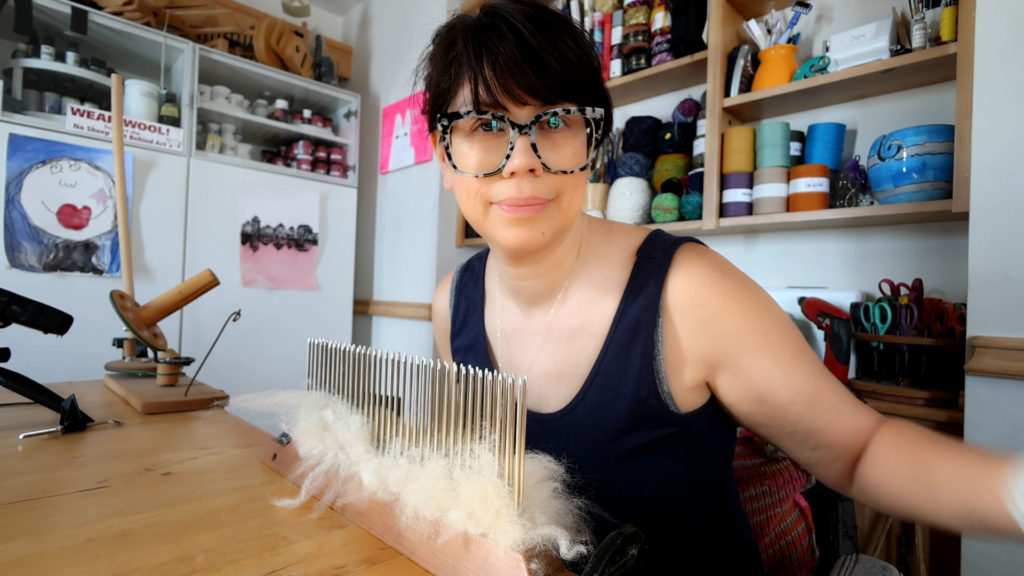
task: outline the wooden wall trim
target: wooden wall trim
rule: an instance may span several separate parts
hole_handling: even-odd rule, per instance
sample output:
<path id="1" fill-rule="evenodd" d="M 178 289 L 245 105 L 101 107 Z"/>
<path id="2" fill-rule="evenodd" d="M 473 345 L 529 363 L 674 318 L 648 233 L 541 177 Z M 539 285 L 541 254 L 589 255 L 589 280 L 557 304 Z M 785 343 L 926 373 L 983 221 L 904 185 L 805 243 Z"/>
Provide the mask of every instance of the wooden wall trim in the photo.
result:
<path id="1" fill-rule="evenodd" d="M 409 319 L 431 321 L 431 304 L 427 303 L 392 301 L 382 301 L 363 299 L 354 299 L 353 313 L 359 315 L 382 316 Z"/>
<path id="2" fill-rule="evenodd" d="M 973 375 L 1024 380 L 1024 338 L 984 336 L 977 336 L 970 339 L 975 351 L 972 357 L 965 365 L 965 373 Z"/>

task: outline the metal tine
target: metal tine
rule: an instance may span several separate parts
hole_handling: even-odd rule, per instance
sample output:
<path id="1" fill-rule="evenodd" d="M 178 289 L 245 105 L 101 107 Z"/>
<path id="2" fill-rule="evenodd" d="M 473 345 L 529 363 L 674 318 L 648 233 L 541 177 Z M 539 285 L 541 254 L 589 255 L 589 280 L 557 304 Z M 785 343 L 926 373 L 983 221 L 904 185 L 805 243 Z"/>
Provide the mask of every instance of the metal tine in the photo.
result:
<path id="1" fill-rule="evenodd" d="M 515 429 L 516 441 L 516 461 L 514 485 L 514 504 L 517 510 L 522 502 L 525 482 L 526 431 L 527 407 L 527 379 L 525 375 L 516 382 L 516 425 Z"/>
<path id="2" fill-rule="evenodd" d="M 494 391 L 495 379 L 495 375 L 493 371 L 486 371 L 485 376 L 484 394 L 483 401 L 484 407 L 483 412 L 485 432 L 482 440 L 490 442 L 495 435 L 493 401 L 495 397 Z"/>
<path id="3" fill-rule="evenodd" d="M 312 390 L 311 384 L 314 382 L 315 360 L 315 354 L 316 350 L 314 346 L 315 340 L 309 339 L 307 342 L 307 363 L 306 386 L 307 392 Z"/>
<path id="4" fill-rule="evenodd" d="M 506 485 L 511 485 L 512 479 L 512 473 L 514 466 L 513 458 L 514 440 L 514 400 L 513 393 L 514 375 L 510 375 L 505 378 L 505 383 L 503 387 L 503 392 L 505 396 L 505 414 L 504 447 L 505 471 L 505 479 Z"/>
<path id="5" fill-rule="evenodd" d="M 379 389 L 375 389 L 375 384 L 380 382 L 383 375 L 383 371 L 384 355 L 382 351 L 375 351 L 373 355 L 373 373 L 369 381 L 370 391 L 370 395 L 373 407 L 373 424 L 372 428 L 375 445 L 379 448 L 381 446 L 379 441 L 380 437 L 379 433 L 380 429 L 381 413 L 381 397 L 379 393 Z"/>
<path id="6" fill-rule="evenodd" d="M 461 365 L 456 389 L 455 404 L 454 403 L 455 410 L 453 417 L 455 421 L 455 433 L 453 440 L 455 444 L 454 448 L 456 457 L 456 463 L 461 466 L 463 462 L 465 419 L 465 401 L 467 381 L 467 366 Z"/>
<path id="7" fill-rule="evenodd" d="M 402 423 L 403 423 L 402 430 L 403 437 L 402 439 L 403 453 L 408 453 L 410 447 L 411 425 L 414 414 L 412 409 L 413 395 L 413 380 L 415 373 L 415 367 L 419 364 L 410 358 L 410 362 L 404 364 L 403 398 Z"/>

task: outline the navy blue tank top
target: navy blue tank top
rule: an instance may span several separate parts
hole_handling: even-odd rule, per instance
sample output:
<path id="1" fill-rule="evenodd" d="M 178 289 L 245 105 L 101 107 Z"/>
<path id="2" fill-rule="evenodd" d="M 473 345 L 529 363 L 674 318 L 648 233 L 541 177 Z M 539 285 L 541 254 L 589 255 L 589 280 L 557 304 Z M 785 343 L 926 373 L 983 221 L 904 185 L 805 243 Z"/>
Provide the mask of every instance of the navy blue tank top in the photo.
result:
<path id="1" fill-rule="evenodd" d="M 661 291 L 676 248 L 695 239 L 678 237 L 654 229 L 639 247 L 635 263 L 602 349 L 580 391 L 564 408 L 552 413 L 527 413 L 527 447 L 550 454 L 564 462 L 574 482 L 572 489 L 594 506 L 588 520 L 596 542 L 625 523 L 639 527 L 647 539 L 644 574 L 762 574 L 761 560 L 732 475 L 737 426 L 714 397 L 692 412 L 680 413 L 675 405 L 664 380 L 661 356 Z M 485 335 L 484 312 L 484 272 L 489 251 L 485 249 L 462 264 L 453 277 L 451 300 L 451 344 L 453 361 L 493 370 Z"/>

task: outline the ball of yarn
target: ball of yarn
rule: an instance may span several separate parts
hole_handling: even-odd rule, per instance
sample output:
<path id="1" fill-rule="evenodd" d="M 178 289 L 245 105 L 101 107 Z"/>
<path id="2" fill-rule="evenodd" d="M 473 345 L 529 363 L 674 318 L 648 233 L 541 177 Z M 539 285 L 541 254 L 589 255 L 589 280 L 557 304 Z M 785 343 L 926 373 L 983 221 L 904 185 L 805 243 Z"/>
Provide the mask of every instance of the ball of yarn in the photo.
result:
<path id="1" fill-rule="evenodd" d="M 626 152 L 616 162 L 616 168 L 619 176 L 637 177 L 646 180 L 650 180 L 653 163 L 649 156 L 636 152 Z"/>
<path id="2" fill-rule="evenodd" d="M 682 197 L 680 203 L 680 209 L 681 215 L 684 220 L 696 220 L 701 219 L 702 215 L 703 197 L 701 193 L 690 192 Z"/>
<path id="3" fill-rule="evenodd" d="M 672 222 L 680 220 L 680 198 L 674 194 L 670 193 L 661 193 L 654 197 L 652 202 L 650 211 L 652 220 L 657 223 Z"/>
<path id="4" fill-rule="evenodd" d="M 680 179 L 684 178 L 689 170 L 690 157 L 684 154 L 674 153 L 672 154 L 661 154 L 656 160 L 653 167 L 651 181 L 653 186 L 656 191 L 660 192 L 664 191 L 662 186 L 665 181 L 671 178 Z"/>
<path id="5" fill-rule="evenodd" d="M 653 195 L 653 190 L 646 179 L 636 177 L 626 176 L 617 178 L 612 184 L 609 190 L 605 213 L 606 219 L 634 224 L 643 224 L 650 221 L 650 207 Z"/>
<path id="6" fill-rule="evenodd" d="M 686 180 L 682 180 L 677 178 L 670 178 L 662 183 L 661 192 L 665 192 L 674 194 L 681 197 L 687 190 L 687 185 Z"/>
<path id="7" fill-rule="evenodd" d="M 657 156 L 656 147 L 656 138 L 663 121 L 653 116 L 634 116 L 627 119 L 623 129 L 622 138 L 622 152 L 637 152 L 649 158 Z"/>
<path id="8" fill-rule="evenodd" d="M 700 112 L 702 108 L 701 103 L 691 97 L 687 96 L 686 98 L 679 102 L 673 111 L 673 121 L 678 122 L 687 123 L 694 122 L 697 116 Z"/>

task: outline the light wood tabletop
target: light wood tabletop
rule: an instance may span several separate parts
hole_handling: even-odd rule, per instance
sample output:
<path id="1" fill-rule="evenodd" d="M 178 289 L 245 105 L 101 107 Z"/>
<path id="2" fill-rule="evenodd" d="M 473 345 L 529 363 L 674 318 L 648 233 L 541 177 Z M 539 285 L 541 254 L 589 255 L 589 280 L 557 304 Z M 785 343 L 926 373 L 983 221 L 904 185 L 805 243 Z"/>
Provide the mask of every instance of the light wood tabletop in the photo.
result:
<path id="1" fill-rule="evenodd" d="M 109 574 L 233 574 L 331 574 L 420 576 L 428 573 L 377 538 L 332 510 L 316 512 L 310 502 L 293 510 L 274 505 L 274 499 L 296 497 L 299 488 L 263 464 L 259 455 L 271 439 L 268 434 L 222 409 L 163 414 L 141 415 L 97 380 L 46 385 L 64 398 L 74 392 L 82 410 L 97 421 L 122 420 L 124 425 L 95 425 L 77 433 L 19 438 L 22 433 L 56 426 L 60 415 L 37 404 L 20 404 L 26 399 L 0 387 L 0 575 Z"/>

